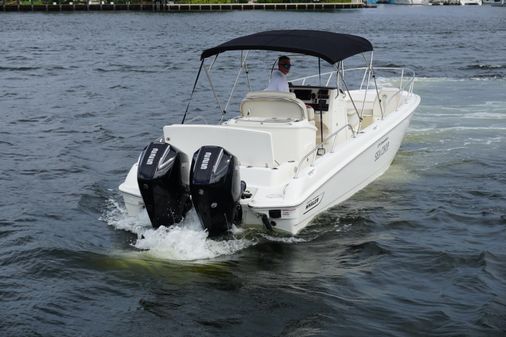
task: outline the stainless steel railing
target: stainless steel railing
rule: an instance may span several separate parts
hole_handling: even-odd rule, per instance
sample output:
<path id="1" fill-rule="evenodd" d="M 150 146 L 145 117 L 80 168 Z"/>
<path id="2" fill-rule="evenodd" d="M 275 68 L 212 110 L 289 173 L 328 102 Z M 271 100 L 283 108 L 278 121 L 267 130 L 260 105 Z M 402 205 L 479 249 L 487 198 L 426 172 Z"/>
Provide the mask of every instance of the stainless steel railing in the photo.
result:
<path id="1" fill-rule="evenodd" d="M 360 83 L 359 89 L 368 89 L 375 83 L 371 79 L 373 74 L 377 77 L 385 72 L 398 72 L 400 77 L 399 89 L 407 91 L 408 93 L 412 93 L 415 77 L 415 73 L 411 68 L 389 67 L 376 67 L 372 68 L 368 67 L 358 67 L 354 68 L 341 69 L 340 71 L 334 71 L 298 78 L 291 81 L 294 84 L 304 85 L 309 81 L 313 79 L 323 79 L 322 82 L 326 82 L 324 86 L 329 86 L 331 82 L 339 72 L 344 80 L 347 74 L 352 73 L 363 72 L 362 79 Z M 365 84 L 367 88 L 363 88 Z"/>
<path id="2" fill-rule="evenodd" d="M 304 163 L 312 154 L 313 156 L 311 161 L 310 166 L 314 166 L 314 162 L 316 159 L 316 155 L 319 148 L 324 148 L 324 144 L 328 142 L 332 138 L 334 138 L 332 143 L 332 147 L 330 149 L 330 153 L 334 152 L 336 138 L 339 133 L 344 130 L 348 128 L 352 131 L 352 136 L 355 137 L 356 133 L 352 126 L 350 124 L 346 124 L 326 137 L 323 141 L 318 144 L 303 157 L 299 162 L 297 167 L 295 171 L 294 179 L 297 179 Z"/>

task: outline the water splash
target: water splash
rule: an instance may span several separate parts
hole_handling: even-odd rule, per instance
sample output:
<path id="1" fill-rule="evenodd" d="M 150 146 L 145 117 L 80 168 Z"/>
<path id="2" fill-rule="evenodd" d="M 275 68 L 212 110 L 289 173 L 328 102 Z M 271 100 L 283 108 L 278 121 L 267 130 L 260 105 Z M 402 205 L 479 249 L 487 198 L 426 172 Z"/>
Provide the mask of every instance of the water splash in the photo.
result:
<path id="1" fill-rule="evenodd" d="M 162 226 L 157 229 L 152 228 L 146 211 L 142 212 L 136 217 L 129 216 L 123 206 L 119 204 L 116 200 L 111 199 L 105 212 L 101 219 L 116 229 L 129 231 L 137 235 L 137 239 L 131 246 L 149 253 L 148 254 L 157 258 L 182 261 L 191 261 L 211 259 L 222 256 L 231 255 L 241 250 L 245 249 L 258 243 L 258 240 L 252 239 L 245 239 L 240 237 L 219 241 L 208 238 L 208 233 L 201 226 L 194 210 L 190 211 L 182 222 L 169 228 Z M 233 235 L 239 234 L 243 231 L 235 229 Z"/>

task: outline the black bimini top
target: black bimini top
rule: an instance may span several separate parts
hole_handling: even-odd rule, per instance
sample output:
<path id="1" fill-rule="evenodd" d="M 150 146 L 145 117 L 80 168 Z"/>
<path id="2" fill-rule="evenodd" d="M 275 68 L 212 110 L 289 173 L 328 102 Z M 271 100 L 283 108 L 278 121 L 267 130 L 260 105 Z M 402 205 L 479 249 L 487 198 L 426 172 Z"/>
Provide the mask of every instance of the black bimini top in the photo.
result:
<path id="1" fill-rule="evenodd" d="M 217 46 L 203 51 L 201 56 L 201 60 L 221 53 L 225 51 L 236 50 L 267 50 L 298 53 L 319 57 L 332 64 L 336 63 L 354 55 L 373 50 L 372 44 L 367 39 L 354 35 L 312 30 L 276 30 L 257 33 L 233 39 Z"/>

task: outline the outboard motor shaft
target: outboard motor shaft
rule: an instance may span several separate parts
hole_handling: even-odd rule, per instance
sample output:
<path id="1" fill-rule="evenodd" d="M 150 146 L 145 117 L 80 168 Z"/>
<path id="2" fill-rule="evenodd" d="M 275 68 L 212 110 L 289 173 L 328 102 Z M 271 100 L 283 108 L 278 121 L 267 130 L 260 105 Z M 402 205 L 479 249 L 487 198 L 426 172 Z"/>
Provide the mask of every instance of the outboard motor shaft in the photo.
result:
<path id="1" fill-rule="evenodd" d="M 239 203 L 240 196 L 242 192 L 239 171 L 239 163 L 237 158 L 219 146 L 203 146 L 194 154 L 190 172 L 190 187 L 193 204 L 204 228 L 207 229 L 211 236 L 222 234 L 227 232 L 231 227 L 233 223 L 239 223 L 241 220 L 241 207 Z"/>
<path id="2" fill-rule="evenodd" d="M 157 228 L 162 225 L 167 226 L 180 222 L 191 207 L 191 203 L 189 189 L 188 169 L 189 161 L 187 155 L 172 145 L 163 142 L 163 140 L 158 140 L 151 143 L 145 148 L 140 157 L 137 178 L 140 191 L 150 219 L 153 227 Z"/>

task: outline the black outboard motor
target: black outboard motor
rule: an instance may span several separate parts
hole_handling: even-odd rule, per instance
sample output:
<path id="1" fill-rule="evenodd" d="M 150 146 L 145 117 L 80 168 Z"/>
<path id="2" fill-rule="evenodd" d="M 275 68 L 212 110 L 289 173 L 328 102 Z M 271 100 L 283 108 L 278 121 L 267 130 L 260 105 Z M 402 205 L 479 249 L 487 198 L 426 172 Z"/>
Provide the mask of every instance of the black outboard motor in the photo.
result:
<path id="1" fill-rule="evenodd" d="M 153 227 L 157 228 L 162 225 L 167 226 L 180 222 L 191 207 L 191 203 L 188 182 L 188 169 L 189 161 L 187 155 L 175 147 L 166 143 L 160 139 L 149 144 L 142 153 L 139 162 L 137 179 L 140 191 L 150 219 Z"/>
<path id="2" fill-rule="evenodd" d="M 203 146 L 194 154 L 190 172 L 190 187 L 193 204 L 204 228 L 208 230 L 209 234 L 213 236 L 226 233 L 231 227 L 233 223 L 240 223 L 242 215 L 241 208 L 239 201 L 242 192 L 239 171 L 239 163 L 237 158 L 219 146 Z"/>

